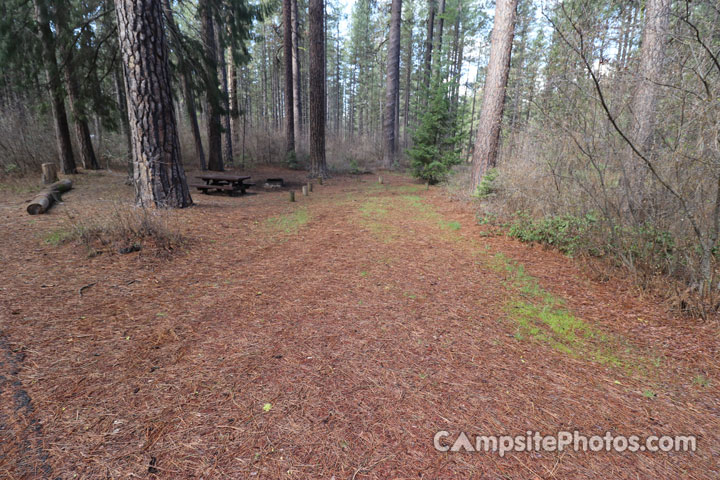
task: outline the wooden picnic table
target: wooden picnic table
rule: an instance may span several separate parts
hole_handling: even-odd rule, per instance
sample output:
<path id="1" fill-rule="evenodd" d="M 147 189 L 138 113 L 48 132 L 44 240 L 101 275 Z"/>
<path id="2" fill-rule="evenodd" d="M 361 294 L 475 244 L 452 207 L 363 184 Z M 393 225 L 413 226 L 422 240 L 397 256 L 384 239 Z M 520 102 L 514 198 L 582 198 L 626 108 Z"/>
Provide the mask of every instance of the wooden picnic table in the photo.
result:
<path id="1" fill-rule="evenodd" d="M 244 182 L 252 177 L 220 173 L 207 173 L 195 176 L 205 183 L 193 183 L 188 186 L 194 187 L 206 194 L 214 190 L 216 191 L 227 192 L 231 195 L 238 193 L 244 194 L 247 188 L 255 184 Z"/>

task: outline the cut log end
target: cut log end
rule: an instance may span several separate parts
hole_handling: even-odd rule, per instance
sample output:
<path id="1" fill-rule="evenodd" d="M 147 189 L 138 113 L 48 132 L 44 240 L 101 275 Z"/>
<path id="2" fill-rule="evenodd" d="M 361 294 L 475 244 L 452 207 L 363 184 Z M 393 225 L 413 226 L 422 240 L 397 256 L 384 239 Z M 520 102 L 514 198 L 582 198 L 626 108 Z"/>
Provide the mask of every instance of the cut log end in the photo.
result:
<path id="1" fill-rule="evenodd" d="M 72 181 L 68 179 L 64 179 L 50 185 L 36 196 L 29 204 L 27 207 L 27 212 L 31 215 L 43 214 L 52 206 L 53 202 L 59 199 L 61 194 L 68 191 L 72 188 Z"/>

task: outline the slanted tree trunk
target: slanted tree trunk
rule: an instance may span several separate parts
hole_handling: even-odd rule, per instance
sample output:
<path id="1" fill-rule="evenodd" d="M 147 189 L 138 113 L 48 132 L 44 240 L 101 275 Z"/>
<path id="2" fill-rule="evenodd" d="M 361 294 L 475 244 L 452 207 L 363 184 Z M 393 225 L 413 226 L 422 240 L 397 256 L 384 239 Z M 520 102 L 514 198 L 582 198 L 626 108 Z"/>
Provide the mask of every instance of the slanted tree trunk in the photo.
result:
<path id="1" fill-rule="evenodd" d="M 44 0 L 34 0 L 35 14 L 39 38 L 42 46 L 42 59 L 46 75 L 48 92 L 51 100 L 52 113 L 56 136 L 58 153 L 62 174 L 73 174 L 77 173 L 68 124 L 55 51 L 55 39 L 50 24 L 47 6 Z"/>
<path id="2" fill-rule="evenodd" d="M 207 105 L 207 134 L 208 138 L 207 145 L 208 169 L 214 171 L 223 171 L 222 146 L 220 112 L 220 92 L 218 86 L 217 53 L 214 24 L 209 0 L 201 0 L 198 6 L 202 25 L 202 37 L 203 41 L 207 75 L 205 82 Z"/>
<path id="3" fill-rule="evenodd" d="M 182 90 L 186 112 L 190 124 L 195 146 L 196 156 L 202 171 L 207 169 L 200 131 L 197 118 L 197 110 L 195 102 L 195 98 L 190 79 L 189 66 L 185 59 L 182 50 L 178 56 L 178 69 L 182 86 Z M 170 0 L 163 0 L 163 6 L 165 17 L 167 21 L 172 40 L 174 38 L 178 46 L 182 45 L 179 30 L 174 20 L 173 12 L 170 4 Z"/>
<path id="4" fill-rule="evenodd" d="M 325 154 L 325 108 L 324 49 L 324 0 L 309 0 L 309 76 L 310 80 L 309 91 L 310 96 L 309 111 L 311 178 L 327 177 L 327 170 Z"/>
<path id="5" fill-rule="evenodd" d="M 114 69 L 114 77 L 116 92 L 116 100 L 118 105 L 118 109 L 121 117 L 121 129 L 126 141 L 127 170 L 128 174 L 127 181 L 128 184 L 133 182 L 132 141 L 128 118 L 126 95 L 125 75 L 120 70 L 125 66 L 121 66 Z"/>
<path id="6" fill-rule="evenodd" d="M 487 169 L 494 168 L 496 164 L 506 89 L 512 49 L 517 0 L 498 0 L 496 4 L 494 24 L 491 36 L 491 46 L 484 91 L 473 158 L 471 189 L 474 193 Z"/>
<path id="7" fill-rule="evenodd" d="M 300 61 L 299 40 L 299 16 L 297 0 L 291 0 L 292 44 L 292 50 L 293 62 L 292 66 L 293 88 L 293 109 L 294 131 L 294 139 L 299 142 L 302 148 L 303 123 L 302 110 L 302 87 Z"/>
<path id="8" fill-rule="evenodd" d="M 295 154 L 295 142 L 294 131 L 295 127 L 294 114 L 294 88 L 293 67 L 294 61 L 292 35 L 293 37 L 292 12 L 292 0 L 283 0 L 283 47 L 285 74 L 285 113 L 286 155 L 288 159 Z"/>
<path id="9" fill-rule="evenodd" d="M 161 3 L 154 0 L 115 0 L 119 38 L 119 44 L 126 75 L 128 114 L 132 140 L 136 202 L 139 206 L 150 207 L 184 208 L 192 204 L 181 160 L 175 113 L 173 106 L 169 67 L 169 57 Z"/>
<path id="10" fill-rule="evenodd" d="M 385 143 L 384 148 L 383 166 L 390 169 L 396 161 L 397 146 L 396 127 L 396 121 L 397 103 L 399 88 L 400 42 L 402 0 L 392 0 L 391 11 L 390 28 L 388 42 L 387 68 L 386 89 L 386 97 L 383 130 Z"/>
<path id="11" fill-rule="evenodd" d="M 77 143 L 80 148 L 80 159 L 84 169 L 96 170 L 100 168 L 93 146 L 85 110 L 82 103 L 75 74 L 75 46 L 72 40 L 72 31 L 68 32 L 67 6 L 64 0 L 56 2 L 55 26 L 57 34 L 62 44 L 60 49 L 64 66 L 63 75 L 70 108 L 75 129 Z"/>

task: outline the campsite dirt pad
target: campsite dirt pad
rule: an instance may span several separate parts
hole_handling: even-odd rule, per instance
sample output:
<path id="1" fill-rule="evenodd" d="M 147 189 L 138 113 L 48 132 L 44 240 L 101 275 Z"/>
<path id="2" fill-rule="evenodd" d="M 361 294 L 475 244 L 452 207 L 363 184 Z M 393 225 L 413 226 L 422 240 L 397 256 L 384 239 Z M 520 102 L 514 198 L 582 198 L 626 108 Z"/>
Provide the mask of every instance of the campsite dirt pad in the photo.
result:
<path id="1" fill-rule="evenodd" d="M 260 189 L 264 177 L 283 177 L 298 190 L 304 173 L 269 168 L 246 172 L 258 185 L 245 197 L 192 194 L 197 206 L 162 217 L 188 241 L 184 247 L 160 254 L 150 245 L 123 256 L 112 250 L 92 252 L 75 241 L 63 241 L 76 226 L 111 217 L 133 199 L 120 174 L 77 175 L 74 190 L 48 214 L 31 218 L 22 209 L 28 193 L 16 188 L 0 190 L 0 259 L 4 268 L 0 288 L 0 478 L 88 478 L 439 479 L 720 478 L 720 373 L 718 324 L 671 315 L 656 298 L 641 294 L 622 278 L 597 279 L 576 261 L 552 251 L 515 242 L 478 223 L 469 204 L 450 200 L 444 189 L 419 185 L 400 175 L 385 175 L 381 186 L 375 176 L 337 176 L 291 204 L 286 191 Z M 432 444 L 436 431 L 474 435 L 519 435 L 577 430 L 584 435 L 697 435 L 697 452 L 510 452 L 501 457 L 496 453 L 438 452 Z"/>

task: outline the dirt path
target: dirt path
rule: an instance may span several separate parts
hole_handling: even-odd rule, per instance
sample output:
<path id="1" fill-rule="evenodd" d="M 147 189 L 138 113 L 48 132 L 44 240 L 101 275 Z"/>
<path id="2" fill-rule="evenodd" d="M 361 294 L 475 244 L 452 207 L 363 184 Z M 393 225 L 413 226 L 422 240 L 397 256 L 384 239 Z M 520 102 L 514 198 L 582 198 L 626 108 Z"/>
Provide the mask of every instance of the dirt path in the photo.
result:
<path id="1" fill-rule="evenodd" d="M 73 196 L 47 216 L 29 217 L 18 212 L 22 195 L 4 193 L 0 253 L 5 271 L 0 314 L 4 356 L 0 399 L 25 391 L 32 408 L 20 411 L 5 400 L 0 407 L 0 476 L 68 478 L 118 478 L 122 477 L 307 479 L 474 478 L 718 478 L 720 447 L 718 326 L 668 316 L 651 298 L 641 298 L 623 281 L 593 283 L 567 257 L 491 235 L 463 204 L 450 202 L 441 189 L 426 190 L 396 175 L 380 186 L 370 176 L 335 178 L 292 205 L 281 191 L 236 198 L 195 195 L 198 206 L 176 214 L 176 223 L 193 242 L 187 251 L 164 260 L 147 252 L 89 257 L 76 245 L 54 246 L 41 241 L 71 221 L 111 211 L 116 202 L 129 196 L 119 177 L 85 177 Z M 586 435 L 698 435 L 696 453 L 518 452 L 505 454 L 437 452 L 433 446 L 435 432 L 524 435 L 528 430 L 547 434 L 576 429 Z M 84 210 L 92 199 L 101 201 L 98 210 Z M 298 173 L 270 172 L 287 178 Z"/>

